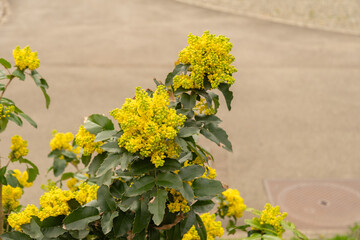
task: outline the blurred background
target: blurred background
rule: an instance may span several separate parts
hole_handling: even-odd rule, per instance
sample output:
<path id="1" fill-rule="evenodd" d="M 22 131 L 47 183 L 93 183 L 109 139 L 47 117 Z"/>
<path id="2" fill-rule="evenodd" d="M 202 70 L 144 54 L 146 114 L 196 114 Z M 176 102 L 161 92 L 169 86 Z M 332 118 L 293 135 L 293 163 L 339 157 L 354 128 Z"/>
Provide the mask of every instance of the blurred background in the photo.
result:
<path id="1" fill-rule="evenodd" d="M 236 82 L 232 87 L 234 98 L 231 111 L 221 110 L 222 126 L 228 133 L 233 145 L 233 152 L 229 153 L 212 143 L 203 141 L 215 158 L 214 166 L 220 179 L 233 188 L 237 188 L 248 206 L 262 209 L 266 202 L 278 204 L 301 229 L 318 232 L 346 230 L 349 225 L 360 220 L 360 0 L 331 1 L 247 0 L 79 0 L 0 0 L 0 57 L 12 60 L 12 49 L 29 45 L 38 55 L 41 61 L 39 71 L 50 85 L 48 92 L 52 99 L 50 109 L 46 110 L 42 92 L 30 81 L 13 83 L 4 96 L 13 100 L 38 123 L 38 130 L 26 124 L 21 128 L 9 123 L 8 129 L 1 134 L 0 151 L 2 158 L 6 158 L 10 150 L 10 137 L 17 134 L 28 140 L 29 152 L 28 158 L 40 166 L 41 174 L 34 187 L 25 192 L 22 202 L 38 205 L 38 198 L 43 192 L 39 187 L 54 175 L 45 173 L 53 160 L 46 157 L 50 150 L 49 143 L 53 129 L 63 132 L 77 132 L 85 117 L 94 113 L 105 114 L 123 104 L 125 99 L 133 97 L 136 87 L 154 88 L 153 78 L 164 82 L 167 74 L 172 71 L 178 52 L 186 46 L 188 33 L 200 35 L 208 29 L 211 33 L 228 37 L 233 44 L 234 65 L 239 71 L 234 75 Z"/>

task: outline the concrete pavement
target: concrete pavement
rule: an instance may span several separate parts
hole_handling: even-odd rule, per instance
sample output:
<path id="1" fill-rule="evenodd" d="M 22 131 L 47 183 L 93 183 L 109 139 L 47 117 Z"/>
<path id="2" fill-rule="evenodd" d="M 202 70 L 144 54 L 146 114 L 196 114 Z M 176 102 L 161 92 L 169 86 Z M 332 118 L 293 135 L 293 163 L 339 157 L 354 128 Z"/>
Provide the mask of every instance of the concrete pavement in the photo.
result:
<path id="1" fill-rule="evenodd" d="M 360 38 L 356 36 L 306 29 L 213 11 L 172 1 L 160 0 L 149 1 L 143 0 L 80 0 L 76 2 L 69 0 L 11 0 L 10 5 L 12 13 L 5 24 L 0 26 L 0 56 L 12 60 L 12 49 L 18 45 L 23 46 L 30 45 L 32 49 L 38 51 L 41 64 L 39 71 L 48 81 L 50 86 L 49 93 L 52 99 L 50 109 L 46 110 L 42 94 L 31 81 L 13 83 L 5 95 L 13 100 L 39 124 L 38 130 L 26 124 L 22 129 L 10 123 L 7 130 L 1 134 L 0 156 L 6 157 L 9 151 L 10 137 L 15 134 L 21 134 L 29 143 L 29 158 L 39 165 L 42 173 L 35 187 L 25 192 L 22 202 L 38 204 L 38 198 L 42 193 L 39 187 L 50 176 L 45 176 L 46 169 L 52 164 L 52 160 L 46 157 L 50 149 L 51 130 L 56 129 L 61 132 L 69 131 L 76 133 L 85 116 L 94 113 L 104 113 L 121 106 L 127 97 L 132 97 L 137 86 L 154 88 L 153 77 L 163 81 L 172 68 L 178 52 L 186 46 L 188 33 L 200 35 L 206 30 L 229 37 L 234 46 L 232 53 L 236 58 L 235 65 L 239 71 L 234 76 L 237 81 L 231 89 L 235 92 L 232 112 L 221 111 L 222 125 L 228 132 L 233 145 L 233 154 L 219 149 L 213 143 L 208 145 L 216 160 L 214 164 L 220 179 L 230 186 L 239 190 L 248 206 L 262 208 L 268 200 L 262 180 L 269 178 L 290 179 L 341 179 L 358 178 L 360 170 L 360 60 Z"/>

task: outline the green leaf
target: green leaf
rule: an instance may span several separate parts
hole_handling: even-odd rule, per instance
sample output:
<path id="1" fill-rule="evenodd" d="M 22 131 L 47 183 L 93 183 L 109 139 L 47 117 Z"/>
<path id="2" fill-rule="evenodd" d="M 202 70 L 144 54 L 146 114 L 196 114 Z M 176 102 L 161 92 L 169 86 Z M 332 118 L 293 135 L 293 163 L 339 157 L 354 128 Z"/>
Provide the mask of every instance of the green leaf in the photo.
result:
<path id="1" fill-rule="evenodd" d="M 267 240 L 281 240 L 283 239 L 273 235 L 264 234 L 263 236 L 262 234 L 262 239 Z"/>
<path id="2" fill-rule="evenodd" d="M 222 122 L 217 116 L 213 115 L 197 115 L 196 117 L 195 115 L 195 120 L 201 122 L 205 123 L 209 123 L 220 124 L 218 123 Z"/>
<path id="3" fill-rule="evenodd" d="M 58 226 L 62 226 L 62 222 L 65 217 L 64 215 L 60 215 L 55 217 L 51 216 L 46 218 L 42 221 L 41 226 L 41 227 L 45 228 Z"/>
<path id="4" fill-rule="evenodd" d="M 134 183 L 129 188 L 126 193 L 126 196 L 131 197 L 143 194 L 143 193 L 148 191 L 152 189 L 155 185 L 155 180 L 153 176 L 145 176 L 138 179 L 134 179 Z"/>
<path id="5" fill-rule="evenodd" d="M 29 236 L 24 233 L 16 231 L 12 231 L 14 232 L 8 232 L 1 235 L 2 240 L 31 240 L 33 239 L 29 237 Z"/>
<path id="6" fill-rule="evenodd" d="M 69 231 L 70 235 L 76 239 L 85 239 L 85 237 L 87 237 L 89 233 L 89 230 L 87 229 L 85 230 L 71 230 Z"/>
<path id="7" fill-rule="evenodd" d="M 161 223 L 163 219 L 165 213 L 165 209 L 166 205 L 165 204 L 167 200 L 168 194 L 168 193 L 166 190 L 162 189 L 158 189 L 152 196 L 152 200 L 151 198 L 149 205 L 148 203 L 149 208 L 149 212 L 153 214 L 153 216 L 152 220 L 154 221 L 155 225 L 159 226 Z"/>
<path id="8" fill-rule="evenodd" d="M 25 233 L 31 237 L 31 238 L 36 239 L 42 239 L 43 235 L 40 229 L 40 227 L 32 217 L 30 223 L 22 225 L 21 228 L 23 231 Z"/>
<path id="9" fill-rule="evenodd" d="M 144 200 L 140 201 L 140 208 L 136 211 L 135 216 L 132 232 L 134 233 L 138 233 L 140 232 L 147 227 L 150 221 L 151 215 L 148 209 L 147 205 L 147 201 Z"/>
<path id="10" fill-rule="evenodd" d="M 179 170 L 181 168 L 181 164 L 175 159 L 171 159 L 167 158 L 163 160 L 165 160 L 165 161 L 164 165 L 160 167 L 158 167 L 159 170 L 172 171 Z"/>
<path id="11" fill-rule="evenodd" d="M 68 230 L 83 230 L 87 228 L 88 224 L 96 220 L 100 219 L 99 212 L 96 208 L 92 207 L 85 207 L 77 209 L 68 215 L 64 220 L 65 228 Z"/>
<path id="12" fill-rule="evenodd" d="M 224 145 L 223 148 L 229 151 L 232 151 L 232 145 L 230 141 L 228 140 L 228 136 L 226 132 L 221 128 L 212 123 L 205 125 L 204 128 L 201 129 L 200 133 L 204 135 L 205 137 L 219 145 L 220 145 L 221 142 Z"/>
<path id="13" fill-rule="evenodd" d="M 91 160 L 92 154 L 91 154 L 87 156 L 83 155 L 81 155 L 81 162 L 85 165 L 83 166 L 88 166 L 88 164 L 89 164 Z M 76 159 L 76 154 L 75 157 L 74 159 Z"/>
<path id="14" fill-rule="evenodd" d="M 112 212 L 114 213 L 109 212 L 105 212 L 102 217 L 101 221 L 101 225 L 103 233 L 104 234 L 106 235 L 107 234 L 112 230 L 113 226 L 113 222 L 114 218 L 115 218 L 120 214 L 117 212 Z"/>
<path id="15" fill-rule="evenodd" d="M 206 101 L 208 106 L 212 106 L 212 99 L 210 95 L 204 90 L 194 90 L 194 92 L 200 95 L 205 98 Z"/>
<path id="16" fill-rule="evenodd" d="M 100 210 L 104 212 L 107 211 L 113 212 L 116 208 L 116 204 L 114 199 L 112 195 L 110 193 L 109 187 L 105 185 L 103 185 L 98 189 L 97 194 L 97 200 L 100 207 Z"/>
<path id="17" fill-rule="evenodd" d="M 104 116 L 99 114 L 92 114 L 94 115 L 90 115 L 86 120 L 84 124 L 85 129 L 91 133 L 92 134 L 97 134 L 102 131 L 109 130 L 114 130 L 114 126 L 111 120 Z"/>
<path id="18" fill-rule="evenodd" d="M 19 112 L 18 115 L 25 119 L 27 122 L 35 128 L 37 128 L 37 125 L 35 121 L 31 119 L 28 115 L 22 112 Z"/>
<path id="19" fill-rule="evenodd" d="M 133 224 L 133 218 L 127 214 L 119 212 L 120 215 L 114 219 L 113 224 L 113 229 L 115 237 L 116 238 L 118 238 L 125 235 L 131 228 Z"/>
<path id="20" fill-rule="evenodd" d="M 177 160 L 178 162 L 182 164 L 182 163 L 186 162 L 186 161 L 191 159 L 192 157 L 192 153 L 190 152 L 182 152 Z M 187 145 L 185 141 L 186 147 Z"/>
<path id="21" fill-rule="evenodd" d="M 196 218 L 195 215 L 194 211 L 191 210 L 191 211 L 187 213 L 187 217 L 182 221 L 180 225 L 181 227 L 181 236 L 182 236 L 190 230 L 190 229 L 195 223 Z"/>
<path id="22" fill-rule="evenodd" d="M 51 101 L 50 97 L 46 92 L 45 88 L 42 87 L 40 88 L 43 93 L 43 94 L 45 98 L 46 103 L 46 107 L 48 110 Z"/>
<path id="23" fill-rule="evenodd" d="M 78 201 L 73 198 L 73 199 L 68 200 L 67 203 L 71 210 L 75 210 L 81 207 L 81 205 Z"/>
<path id="24" fill-rule="evenodd" d="M 95 142 L 103 141 L 106 140 L 110 139 L 113 135 L 117 133 L 117 131 L 115 130 L 106 130 L 101 132 L 100 132 L 96 135 Z"/>
<path id="25" fill-rule="evenodd" d="M 196 215 L 196 222 L 195 227 L 197 231 L 198 235 L 199 235 L 201 240 L 207 240 L 207 234 L 205 226 L 200 216 L 196 214 L 195 217 Z"/>
<path id="26" fill-rule="evenodd" d="M 23 81 L 25 80 L 25 76 L 24 71 L 21 70 L 17 68 L 12 74 L 14 76 L 18 78 Z"/>
<path id="27" fill-rule="evenodd" d="M 66 166 L 66 161 L 64 159 L 54 158 L 53 167 L 54 176 L 57 177 L 61 175 L 64 171 Z"/>
<path id="28" fill-rule="evenodd" d="M 97 172 L 97 175 L 100 176 L 104 174 L 109 170 L 114 168 L 121 164 L 121 160 L 122 154 L 114 153 L 110 153 L 101 164 Z"/>
<path id="29" fill-rule="evenodd" d="M 48 84 L 46 83 L 45 79 L 43 79 L 41 75 L 35 70 L 33 70 L 32 69 L 31 74 L 30 74 L 34 81 L 37 86 L 41 88 L 44 88 L 44 90 L 48 88 Z"/>
<path id="30" fill-rule="evenodd" d="M 112 195 L 113 196 L 120 199 L 128 188 L 127 184 L 119 180 L 115 179 L 113 183 L 111 184 L 110 188 L 110 192 Z"/>
<path id="31" fill-rule="evenodd" d="M 177 190 L 179 190 L 183 188 L 182 180 L 181 179 L 177 174 L 169 172 L 162 172 L 157 175 L 156 184 L 159 186 L 176 189 Z"/>
<path id="32" fill-rule="evenodd" d="M 121 168 L 126 168 L 131 160 L 133 159 L 133 155 L 132 154 L 128 152 L 125 152 L 121 154 L 113 153 L 108 155 L 108 156 L 101 165 L 98 170 L 97 175 L 100 176 L 102 175 L 110 169 L 112 169 L 115 167 L 116 167 L 121 164 Z"/>
<path id="33" fill-rule="evenodd" d="M 194 179 L 195 178 L 200 177 L 204 174 L 205 170 L 203 166 L 197 165 L 190 165 L 192 166 L 188 166 L 183 168 L 182 167 L 178 174 L 182 179 L 184 181 L 190 181 Z"/>
<path id="34" fill-rule="evenodd" d="M 139 196 L 137 196 L 135 197 L 126 198 L 125 196 L 119 204 L 119 208 L 120 206 L 121 211 L 125 212 L 129 210 L 136 212 L 139 207 L 140 207 L 140 203 Z"/>
<path id="35" fill-rule="evenodd" d="M 50 238 L 50 239 L 59 237 L 61 235 L 65 233 L 67 231 L 60 226 L 55 226 L 53 227 L 41 228 L 41 230 L 45 238 Z"/>
<path id="36" fill-rule="evenodd" d="M 16 188 L 14 187 L 20 186 L 20 184 L 15 176 L 13 176 L 14 172 L 11 170 L 10 169 L 7 173 L 6 178 L 7 184 L 10 185 L 10 186 Z"/>
<path id="37" fill-rule="evenodd" d="M 133 175 L 139 175 L 147 173 L 151 171 L 155 168 L 154 164 L 148 159 L 150 158 L 147 158 L 143 159 L 139 159 L 133 162 L 130 170 Z"/>
<path id="38" fill-rule="evenodd" d="M 192 206 L 195 212 L 199 213 L 203 213 L 210 212 L 213 208 L 215 205 L 215 203 L 211 200 L 197 200 Z"/>
<path id="39" fill-rule="evenodd" d="M 39 172 L 38 169 L 32 168 L 27 168 L 28 175 L 28 179 L 27 182 L 34 182 L 37 176 L 38 174 L 39 176 Z"/>
<path id="40" fill-rule="evenodd" d="M 4 72 L 6 71 L 0 70 L 0 80 L 5 79 L 7 79 L 7 74 Z"/>
<path id="41" fill-rule="evenodd" d="M 178 135 L 175 139 L 176 143 L 180 146 L 183 151 L 184 152 L 188 152 L 189 150 L 188 151 L 188 146 L 186 142 L 183 138 L 179 138 Z"/>
<path id="42" fill-rule="evenodd" d="M 134 236 L 133 240 L 146 240 L 146 231 L 145 230 L 147 229 L 145 229 L 139 233 L 135 234 L 135 236 Z"/>
<path id="43" fill-rule="evenodd" d="M 111 153 L 119 153 L 123 152 L 123 149 L 119 147 L 118 143 L 116 142 L 108 142 L 101 146 L 101 148 L 105 151 Z"/>
<path id="44" fill-rule="evenodd" d="M 107 154 L 105 153 L 101 154 L 96 155 L 89 166 L 89 174 L 95 174 L 98 170 L 101 165 L 106 157 L 107 157 Z"/>
<path id="45" fill-rule="evenodd" d="M 185 137 L 189 137 L 191 136 L 199 133 L 200 129 L 196 127 L 184 127 L 179 130 L 178 137 L 185 138 Z"/>
<path id="46" fill-rule="evenodd" d="M 230 112 L 231 109 L 231 103 L 233 99 L 233 94 L 229 89 L 231 85 L 225 83 L 221 83 L 218 87 L 218 88 L 223 94 L 226 101 L 227 107 Z"/>
<path id="47" fill-rule="evenodd" d="M 183 183 L 183 188 L 179 190 L 183 197 L 191 204 L 193 202 L 194 198 L 194 193 L 191 187 L 188 183 L 184 182 Z"/>
<path id="48" fill-rule="evenodd" d="M 74 177 L 74 173 L 72 172 L 67 172 L 63 174 L 62 173 L 61 180 L 66 180 L 70 178 L 73 178 Z"/>
<path id="49" fill-rule="evenodd" d="M 6 68 L 7 69 L 11 68 L 11 64 L 6 60 L 4 58 L 0 58 L 0 64 Z"/>
<path id="50" fill-rule="evenodd" d="M 195 196 L 200 197 L 213 197 L 216 195 L 221 193 L 225 190 L 222 185 L 220 181 L 209 179 L 201 178 L 197 178 L 199 179 L 195 179 L 192 185 L 192 187 L 194 191 Z"/>
<path id="51" fill-rule="evenodd" d="M 196 95 L 194 94 L 190 95 L 186 93 L 182 93 L 184 94 L 181 94 L 181 102 L 183 106 L 184 109 L 193 109 L 195 107 L 196 103 Z"/>
<path id="52" fill-rule="evenodd" d="M 241 239 L 245 240 L 258 240 L 262 239 L 262 235 L 259 233 L 255 233 L 251 234 L 251 236 L 244 238 Z"/>
<path id="53" fill-rule="evenodd" d="M 100 186 L 102 185 L 106 185 L 108 186 L 112 183 L 113 171 L 112 169 L 109 169 L 105 174 L 101 175 L 101 176 L 94 179 L 96 184 Z"/>
<path id="54" fill-rule="evenodd" d="M 19 126 L 22 126 L 23 122 L 22 122 L 21 118 L 20 118 L 16 115 L 12 113 L 9 113 L 9 117 L 8 118 L 9 120 L 14 122 L 15 123 Z"/>

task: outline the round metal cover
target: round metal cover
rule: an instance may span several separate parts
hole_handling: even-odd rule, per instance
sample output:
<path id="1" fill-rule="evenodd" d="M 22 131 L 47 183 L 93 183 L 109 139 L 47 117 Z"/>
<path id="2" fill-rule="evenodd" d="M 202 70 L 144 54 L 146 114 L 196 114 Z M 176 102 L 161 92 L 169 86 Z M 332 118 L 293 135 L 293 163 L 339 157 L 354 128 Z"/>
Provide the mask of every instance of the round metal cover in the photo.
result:
<path id="1" fill-rule="evenodd" d="M 289 217 L 314 226 L 330 228 L 333 227 L 339 227 L 339 224 L 346 226 L 353 224 L 356 221 L 360 221 L 360 193 L 350 188 L 330 183 L 312 183 L 310 184 L 304 183 L 291 186 L 282 190 L 279 195 L 278 200 L 282 210 L 289 213 Z"/>

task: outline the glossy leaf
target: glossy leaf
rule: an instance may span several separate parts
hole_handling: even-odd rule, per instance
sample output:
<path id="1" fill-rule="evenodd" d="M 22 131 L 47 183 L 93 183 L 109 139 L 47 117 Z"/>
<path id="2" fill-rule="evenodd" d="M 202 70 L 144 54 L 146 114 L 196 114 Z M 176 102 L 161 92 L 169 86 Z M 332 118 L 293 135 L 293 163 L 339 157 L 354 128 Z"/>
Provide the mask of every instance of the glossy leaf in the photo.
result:
<path id="1" fill-rule="evenodd" d="M 120 237 L 125 235 L 131 228 L 133 224 L 133 218 L 127 214 L 119 212 L 119 216 L 114 219 L 113 222 L 113 228 L 114 234 L 116 239 Z"/>
<path id="2" fill-rule="evenodd" d="M 227 133 L 223 129 L 212 123 L 205 125 L 204 128 L 201 129 L 200 133 L 204 135 L 205 137 L 219 145 L 221 144 L 225 145 L 222 147 L 229 151 L 232 151 L 232 145 L 228 138 L 228 137 Z"/>
<path id="3" fill-rule="evenodd" d="M 190 181 L 194 179 L 195 178 L 200 177 L 204 174 L 205 170 L 206 169 L 202 166 L 198 165 L 190 165 L 192 166 L 188 166 L 183 168 L 182 167 L 178 174 L 182 179 L 184 181 Z"/>
<path id="4" fill-rule="evenodd" d="M 195 212 L 199 213 L 203 213 L 210 212 L 213 208 L 215 205 L 215 203 L 211 200 L 199 200 L 193 204 L 192 207 L 193 208 Z"/>
<path id="5" fill-rule="evenodd" d="M 115 211 L 116 207 L 115 199 L 114 199 L 110 193 L 109 187 L 105 185 L 103 185 L 98 189 L 97 194 L 97 201 L 99 205 L 101 211 L 106 212 L 111 212 Z"/>
<path id="6" fill-rule="evenodd" d="M 30 223 L 22 225 L 21 228 L 25 234 L 26 233 L 29 236 L 34 239 L 41 239 L 43 236 L 42 231 L 41 233 L 40 226 L 36 222 L 33 217 L 30 221 Z"/>
<path id="7" fill-rule="evenodd" d="M 153 214 L 152 220 L 154 221 L 155 225 L 159 226 L 161 223 L 163 219 L 165 213 L 165 209 L 166 205 L 165 204 L 167 200 L 168 196 L 168 192 L 166 190 L 162 189 L 158 189 L 152 196 L 152 200 L 151 198 L 149 205 L 148 203 L 149 208 L 149 212 Z"/>
<path id="8" fill-rule="evenodd" d="M 115 218 L 120 214 L 117 212 L 112 212 L 114 213 L 109 212 L 105 212 L 102 217 L 101 222 L 101 224 L 102 230 L 105 235 L 109 233 L 112 230 L 113 226 L 113 222 L 114 218 Z"/>
<path id="9" fill-rule="evenodd" d="M 9 69 L 7 68 L 11 68 L 11 64 L 6 60 L 4 58 L 0 58 L 0 64 L 6 68 Z"/>
<path id="10" fill-rule="evenodd" d="M 145 176 L 135 180 L 134 178 L 134 182 L 133 185 L 130 186 L 126 193 L 126 196 L 131 197 L 143 194 L 143 193 L 148 191 L 152 189 L 155 185 L 155 180 L 153 176 Z"/>
<path id="11" fill-rule="evenodd" d="M 97 134 L 102 131 L 109 130 L 114 130 L 114 126 L 111 120 L 104 116 L 99 114 L 93 114 L 88 117 L 84 123 L 84 126 L 86 130 L 93 134 Z"/>
<path id="12" fill-rule="evenodd" d="M 100 218 L 99 213 L 99 212 L 96 208 L 92 207 L 85 207 L 77 209 L 68 215 L 64 220 L 65 228 L 68 230 L 83 230 L 87 228 L 88 224 Z"/>
<path id="13" fill-rule="evenodd" d="M 231 103 L 233 99 L 233 91 L 232 93 L 229 89 L 231 85 L 225 83 L 221 83 L 218 87 L 219 90 L 223 93 L 227 106 L 227 107 L 230 112 L 231 108 Z"/>
<path id="14" fill-rule="evenodd" d="M 199 179 L 195 179 L 192 185 L 192 187 L 194 191 L 195 196 L 200 197 L 212 197 L 217 195 L 218 194 L 219 194 L 225 190 L 222 185 L 220 181 L 209 179 L 201 178 L 197 178 Z"/>
<path id="15" fill-rule="evenodd" d="M 31 240 L 33 239 L 24 233 L 16 231 L 12 231 L 14 232 L 8 232 L 1 235 L 2 240 Z"/>
<path id="16" fill-rule="evenodd" d="M 117 131 L 115 130 L 106 130 L 101 132 L 100 132 L 96 135 L 95 142 L 103 141 L 106 140 L 110 139 L 113 135 L 117 133 Z"/>
<path id="17" fill-rule="evenodd" d="M 135 233 L 139 233 L 148 226 L 148 225 L 150 221 L 151 215 L 148 209 L 146 200 L 144 198 L 141 202 L 140 200 L 140 209 L 139 207 L 135 214 L 135 218 L 134 220 L 132 232 Z"/>
<path id="18" fill-rule="evenodd" d="M 189 137 L 193 135 L 195 135 L 199 133 L 200 129 L 196 127 L 184 127 L 179 130 L 178 137 L 185 138 L 185 137 Z"/>
<path id="19" fill-rule="evenodd" d="M 66 161 L 63 159 L 55 158 L 53 164 L 53 169 L 54 175 L 55 177 L 59 176 L 64 172 L 66 165 Z"/>
<path id="20" fill-rule="evenodd" d="M 159 186 L 176 189 L 177 190 L 179 190 L 183 188 L 182 180 L 181 179 L 177 174 L 169 172 L 162 172 L 157 175 L 156 184 Z"/>
<path id="21" fill-rule="evenodd" d="M 23 81 L 25 80 L 25 76 L 24 72 L 17 68 L 12 74 L 14 76 L 18 78 Z"/>

